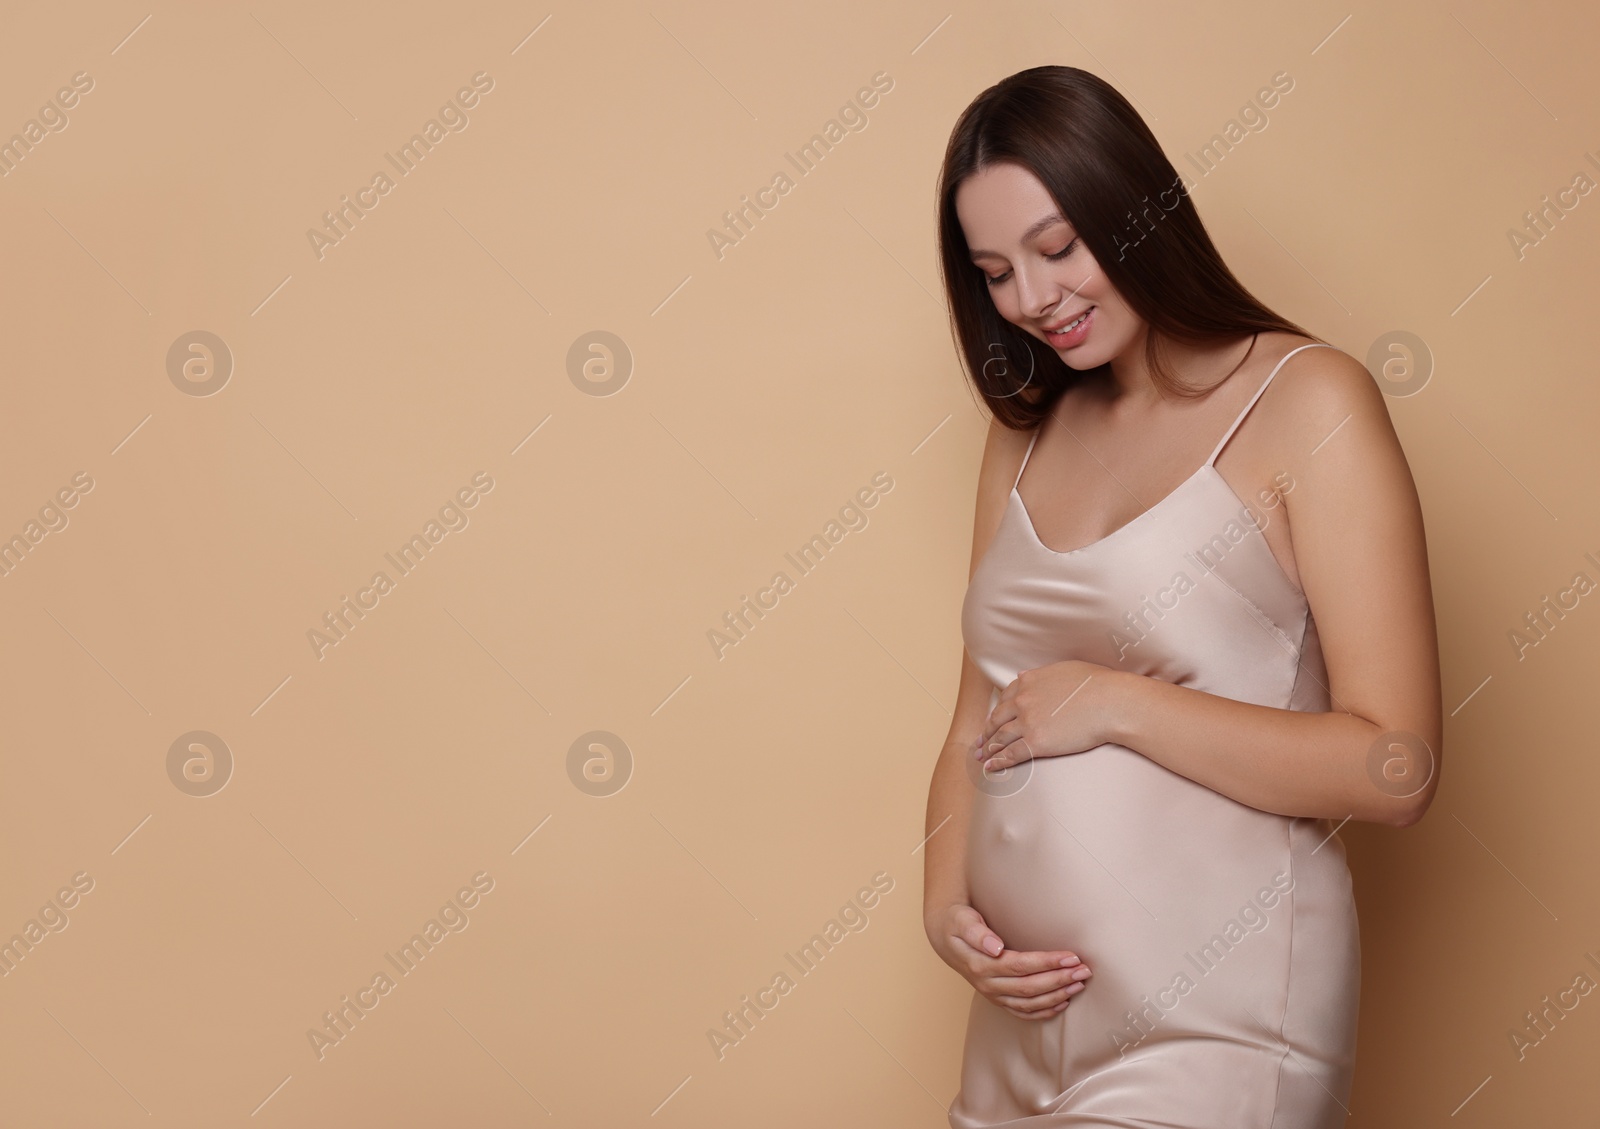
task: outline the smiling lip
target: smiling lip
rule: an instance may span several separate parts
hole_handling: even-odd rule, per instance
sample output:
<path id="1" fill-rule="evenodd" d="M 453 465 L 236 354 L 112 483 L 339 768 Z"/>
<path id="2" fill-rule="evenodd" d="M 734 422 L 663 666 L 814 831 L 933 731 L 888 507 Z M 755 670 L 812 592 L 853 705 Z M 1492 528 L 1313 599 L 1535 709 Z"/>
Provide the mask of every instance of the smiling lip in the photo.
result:
<path id="1" fill-rule="evenodd" d="M 1047 332 L 1058 332 L 1065 326 L 1070 324 L 1095 307 L 1091 306 L 1070 317 L 1065 318 L 1054 325 L 1048 325 L 1042 328 Z"/>
<path id="2" fill-rule="evenodd" d="M 1082 319 L 1076 327 L 1069 332 L 1063 333 L 1056 330 L 1047 328 L 1045 332 L 1047 341 L 1057 350 L 1070 350 L 1083 344 L 1093 324 L 1093 314 L 1096 307 L 1091 306 L 1077 316 Z M 1068 319 L 1060 325 L 1071 325 L 1073 319 Z"/>

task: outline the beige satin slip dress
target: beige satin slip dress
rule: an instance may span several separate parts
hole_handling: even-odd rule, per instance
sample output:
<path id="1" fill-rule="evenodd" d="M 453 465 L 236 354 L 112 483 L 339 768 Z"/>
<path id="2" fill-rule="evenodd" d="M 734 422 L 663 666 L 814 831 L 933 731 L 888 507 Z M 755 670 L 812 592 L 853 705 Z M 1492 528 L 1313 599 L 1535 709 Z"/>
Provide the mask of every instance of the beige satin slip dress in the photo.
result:
<path id="1" fill-rule="evenodd" d="M 1012 950 L 1074 950 L 1095 972 L 1064 1012 L 1044 1021 L 1019 1019 L 973 992 L 958 1094 L 948 1114 L 952 1128 L 1094 1126 L 1188 1129 L 1331 1129 L 1345 1123 L 1354 1059 L 1360 966 L 1357 918 L 1344 848 L 1330 819 L 1288 817 L 1251 808 L 1168 770 L 1121 744 L 1104 744 L 1078 754 L 1037 759 L 985 777 L 975 762 L 967 869 L 971 902 Z M 1014 485 L 996 534 L 971 580 L 961 614 L 967 652 L 999 691 L 1024 670 L 1076 657 L 1237 700 L 1293 710 L 1329 710 L 1325 667 L 1306 599 L 1277 562 L 1248 507 L 1215 469 L 1214 461 L 1283 365 L 1308 344 L 1287 353 L 1247 403 L 1204 464 L 1161 501 L 1109 535 L 1079 549 L 1059 553 L 1042 545 Z"/>

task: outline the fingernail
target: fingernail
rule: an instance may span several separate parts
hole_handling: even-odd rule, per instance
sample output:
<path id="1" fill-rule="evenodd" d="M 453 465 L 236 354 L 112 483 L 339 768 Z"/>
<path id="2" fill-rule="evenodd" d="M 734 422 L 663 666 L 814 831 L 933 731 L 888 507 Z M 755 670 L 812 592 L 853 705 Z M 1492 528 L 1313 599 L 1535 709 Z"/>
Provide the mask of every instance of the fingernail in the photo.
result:
<path id="1" fill-rule="evenodd" d="M 1087 979 L 1091 975 L 1091 971 L 1087 967 L 1082 967 L 1075 970 L 1071 975 L 1071 979 L 1080 981 Z"/>
<path id="2" fill-rule="evenodd" d="M 1070 996 L 1077 993 L 1087 986 L 1085 984 L 1080 982 L 1072 985 L 1065 989 L 1066 995 Z"/>
<path id="3" fill-rule="evenodd" d="M 1068 967 L 1079 963 L 1081 959 L 1074 955 L 1070 955 L 1061 959 L 1060 965 L 1064 967 Z"/>
<path id="4" fill-rule="evenodd" d="M 984 945 L 985 951 L 989 952 L 991 956 L 998 956 L 1004 947 L 998 939 L 991 937 L 985 940 Z"/>

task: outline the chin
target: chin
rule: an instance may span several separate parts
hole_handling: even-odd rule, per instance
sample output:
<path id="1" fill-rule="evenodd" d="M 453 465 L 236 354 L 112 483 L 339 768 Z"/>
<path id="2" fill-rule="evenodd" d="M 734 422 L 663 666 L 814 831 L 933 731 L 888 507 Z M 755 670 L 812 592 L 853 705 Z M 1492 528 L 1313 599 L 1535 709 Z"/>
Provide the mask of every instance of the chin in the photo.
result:
<path id="1" fill-rule="evenodd" d="M 1076 371 L 1089 371 L 1104 365 L 1110 358 L 1095 344 L 1087 344 L 1068 351 L 1056 350 L 1058 357 L 1070 368 Z"/>

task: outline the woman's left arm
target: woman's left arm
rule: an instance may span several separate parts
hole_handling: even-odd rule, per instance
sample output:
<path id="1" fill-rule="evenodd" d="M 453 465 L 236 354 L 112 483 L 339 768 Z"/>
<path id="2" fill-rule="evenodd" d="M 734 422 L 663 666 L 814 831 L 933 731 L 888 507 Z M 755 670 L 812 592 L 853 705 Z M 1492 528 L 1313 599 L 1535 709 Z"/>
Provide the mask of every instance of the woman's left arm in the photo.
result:
<path id="1" fill-rule="evenodd" d="M 1283 496 L 1300 584 L 1315 619 L 1327 670 L 1332 712 L 1316 713 L 1249 704 L 1137 674 L 1073 661 L 1024 672 L 996 706 L 980 742 L 1002 746 L 997 760 L 978 753 L 997 766 L 1038 755 L 1077 752 L 1103 742 L 1119 743 L 1188 778 L 1254 808 L 1289 816 L 1349 818 L 1405 828 L 1422 818 L 1438 786 L 1443 728 L 1437 638 L 1420 502 L 1380 389 L 1359 362 L 1336 350 L 1315 349 L 1293 373 L 1294 394 L 1275 405 L 1272 445 L 1294 484 Z"/>

